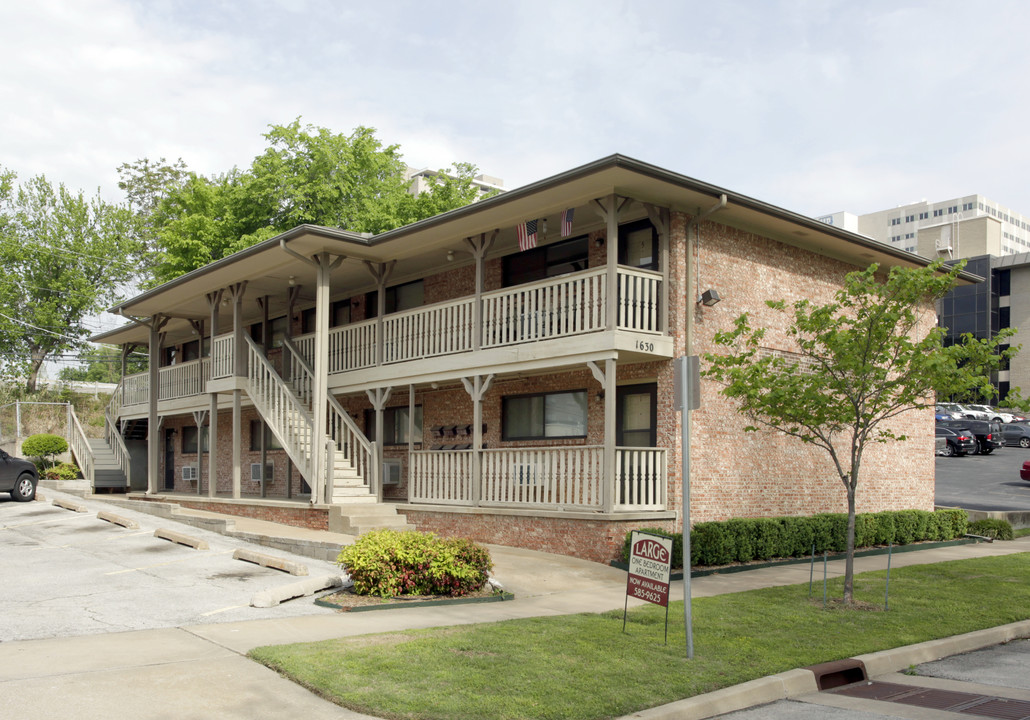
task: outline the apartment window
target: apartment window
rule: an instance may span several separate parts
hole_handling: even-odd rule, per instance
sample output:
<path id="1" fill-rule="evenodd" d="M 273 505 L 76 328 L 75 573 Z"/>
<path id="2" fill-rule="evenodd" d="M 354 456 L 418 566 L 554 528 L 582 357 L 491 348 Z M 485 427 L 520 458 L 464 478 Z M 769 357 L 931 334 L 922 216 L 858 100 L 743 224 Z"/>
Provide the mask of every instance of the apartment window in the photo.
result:
<path id="1" fill-rule="evenodd" d="M 504 257 L 502 263 L 503 285 L 508 287 L 584 270 L 588 268 L 588 237 L 584 235 Z"/>
<path id="2" fill-rule="evenodd" d="M 547 393 L 505 397 L 502 401 L 502 440 L 521 440 L 586 437 L 587 431 L 587 394 L 585 390 Z"/>
<path id="3" fill-rule="evenodd" d="M 890 223 L 891 226 L 895 226 L 901 224 L 901 218 L 891 218 Z"/>
<path id="4" fill-rule="evenodd" d="M 998 293 L 1000 297 L 1011 295 L 1011 274 L 1009 269 L 997 271 L 997 283 Z"/>
<path id="5" fill-rule="evenodd" d="M 420 279 L 387 288 L 385 292 L 385 313 L 388 314 L 416 308 L 424 305 L 424 282 Z M 366 318 L 376 317 L 378 312 L 378 291 L 372 291 L 366 294 Z M 349 309 L 346 315 L 349 319 Z"/>
<path id="6" fill-rule="evenodd" d="M 939 217 L 943 215 L 944 211 L 941 209 L 937 209 L 933 210 L 933 216 L 935 217 Z"/>
<path id="7" fill-rule="evenodd" d="M 181 428 L 182 446 L 182 454 L 197 454 L 198 450 L 198 428 L 195 426 L 185 426 Z M 203 452 L 209 452 L 208 437 L 208 430 L 207 426 L 200 428 L 199 436 L 202 446 Z"/>
<path id="8" fill-rule="evenodd" d="M 1005 307 L 999 307 L 999 325 L 1000 329 L 1002 329 L 1010 327 L 1010 314 L 1011 308 L 1007 306 Z"/>
<path id="9" fill-rule="evenodd" d="M 385 408 L 383 412 L 383 445 L 408 445 L 409 406 L 403 406 L 390 408 Z M 416 405 L 414 409 L 414 442 L 419 445 L 422 441 L 422 405 Z M 365 410 L 366 435 L 370 441 L 375 441 L 375 410 Z"/>
<path id="10" fill-rule="evenodd" d="M 915 215 L 909 215 L 905 217 L 905 221 L 906 223 L 913 222 L 915 219 Z"/>
<path id="11" fill-rule="evenodd" d="M 981 201 L 981 203 L 979 203 L 979 210 L 982 211 L 984 210 L 984 205 Z"/>
<path id="12" fill-rule="evenodd" d="M 178 349 L 174 346 L 163 348 L 161 354 L 161 366 L 170 366 L 176 364 L 178 356 Z"/>
<path id="13" fill-rule="evenodd" d="M 912 239 L 915 237 L 915 233 L 906 233 L 904 237 L 906 238 L 904 239 Z"/>
<path id="14" fill-rule="evenodd" d="M 919 213 L 918 218 L 919 220 L 928 219 L 929 217 L 929 212 L 925 211 Z"/>
<path id="15" fill-rule="evenodd" d="M 262 434 L 264 434 L 265 450 L 283 450 L 282 445 L 264 422 L 260 420 L 252 420 L 250 424 L 250 450 L 256 452 L 261 450 Z"/>
<path id="16" fill-rule="evenodd" d="M 948 214 L 953 214 L 957 212 L 958 212 L 958 206 L 950 206 L 948 209 Z"/>
<path id="17" fill-rule="evenodd" d="M 330 307 L 330 327 L 336 327 L 350 324 L 351 320 L 351 300 L 349 299 L 340 300 L 333 302 Z M 316 308 L 312 307 L 301 312 L 301 334 L 307 334 L 315 331 L 316 313 Z"/>
<path id="18" fill-rule="evenodd" d="M 199 359 L 200 357 L 200 339 L 184 343 L 182 347 L 182 361 L 187 362 Z"/>
<path id="19" fill-rule="evenodd" d="M 288 327 L 288 320 L 287 316 L 282 316 L 269 320 L 269 329 L 270 337 L 268 345 L 269 348 L 276 348 L 281 347 L 286 336 Z M 258 322 L 251 325 L 250 330 L 251 337 L 257 344 L 263 344 L 263 323 Z"/>

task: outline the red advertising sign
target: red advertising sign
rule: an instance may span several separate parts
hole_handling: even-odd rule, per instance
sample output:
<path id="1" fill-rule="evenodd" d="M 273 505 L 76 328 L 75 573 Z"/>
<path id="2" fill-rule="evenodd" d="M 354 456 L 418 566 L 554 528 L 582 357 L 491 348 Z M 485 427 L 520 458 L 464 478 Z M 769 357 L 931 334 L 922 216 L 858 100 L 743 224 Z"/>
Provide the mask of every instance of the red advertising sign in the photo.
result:
<path id="1" fill-rule="evenodd" d="M 627 587 L 628 596 L 668 608 L 671 567 L 672 538 L 641 533 L 634 531 L 631 540 Z"/>

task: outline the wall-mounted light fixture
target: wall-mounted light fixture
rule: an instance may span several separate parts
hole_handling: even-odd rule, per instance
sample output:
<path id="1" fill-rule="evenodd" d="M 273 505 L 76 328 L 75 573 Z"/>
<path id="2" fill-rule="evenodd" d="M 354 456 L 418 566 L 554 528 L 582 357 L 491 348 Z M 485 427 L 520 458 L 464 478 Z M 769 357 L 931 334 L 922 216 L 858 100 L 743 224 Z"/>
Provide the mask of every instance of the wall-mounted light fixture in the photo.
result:
<path id="1" fill-rule="evenodd" d="M 703 293 L 702 294 L 699 302 L 704 305 L 710 307 L 715 305 L 720 302 L 721 298 L 716 290 L 710 288 Z"/>
<path id="2" fill-rule="evenodd" d="M 595 238 L 594 242 L 595 246 L 600 247 L 604 245 L 605 243 L 605 238 L 602 236 L 598 236 L 600 237 Z"/>
<path id="3" fill-rule="evenodd" d="M 446 258 L 448 262 L 452 262 L 455 258 L 455 254 L 453 250 L 448 250 L 447 253 Z"/>
<path id="4" fill-rule="evenodd" d="M 288 285 L 292 287 L 295 286 L 296 282 L 295 280 L 295 276 L 291 275 L 288 279 Z"/>

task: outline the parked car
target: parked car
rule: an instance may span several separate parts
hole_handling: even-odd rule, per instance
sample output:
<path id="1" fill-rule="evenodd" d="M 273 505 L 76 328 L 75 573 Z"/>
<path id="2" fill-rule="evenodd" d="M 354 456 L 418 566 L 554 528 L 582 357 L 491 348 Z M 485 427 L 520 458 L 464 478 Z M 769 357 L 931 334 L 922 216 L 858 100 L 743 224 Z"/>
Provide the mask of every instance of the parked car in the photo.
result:
<path id="1" fill-rule="evenodd" d="M 972 419 L 987 419 L 986 413 L 979 413 L 964 406 L 954 403 L 939 403 L 937 407 L 952 415 L 952 419 L 961 419 L 965 418 Z"/>
<path id="2" fill-rule="evenodd" d="M 940 454 L 949 457 L 962 456 L 967 454 L 976 452 L 977 444 L 975 437 L 971 432 L 960 429 L 952 429 L 938 425 L 936 429 L 936 438 L 945 440 L 945 446 Z"/>
<path id="3" fill-rule="evenodd" d="M 978 454 L 990 454 L 996 448 L 1002 446 L 1002 424 L 976 420 L 965 419 L 961 420 L 940 421 L 938 427 L 942 426 L 955 430 L 966 430 L 972 433 L 976 439 L 976 448 L 974 452 Z"/>
<path id="4" fill-rule="evenodd" d="M 35 498 L 38 476 L 36 466 L 30 461 L 9 455 L 6 451 L 0 450 L 0 491 L 10 492 L 12 499 L 16 501 L 29 501 Z"/>
<path id="5" fill-rule="evenodd" d="M 1024 461 L 1023 465 L 1020 471 L 1020 475 L 1021 479 L 1025 480 L 1030 481 L 1030 460 Z"/>
<path id="6" fill-rule="evenodd" d="M 1014 415 L 995 408 L 983 405 L 968 405 L 964 407 L 986 414 L 986 419 L 1003 423 L 1010 423 L 1014 421 L 1015 417 Z"/>
<path id="7" fill-rule="evenodd" d="M 1030 417 L 1026 413 L 1022 411 L 1009 408 L 1004 408 L 999 411 L 1012 415 L 1013 419 L 1011 422 L 1018 422 L 1026 420 L 1030 420 Z"/>
<path id="8" fill-rule="evenodd" d="M 1030 448 L 1030 422 L 1022 421 L 1007 424 L 1002 427 L 1002 435 L 1003 441 L 1006 446 L 1017 446 L 1025 448 Z"/>
<path id="9" fill-rule="evenodd" d="M 957 413 L 952 412 L 939 405 L 937 405 L 935 409 L 935 419 L 938 421 L 956 419 L 961 416 Z"/>

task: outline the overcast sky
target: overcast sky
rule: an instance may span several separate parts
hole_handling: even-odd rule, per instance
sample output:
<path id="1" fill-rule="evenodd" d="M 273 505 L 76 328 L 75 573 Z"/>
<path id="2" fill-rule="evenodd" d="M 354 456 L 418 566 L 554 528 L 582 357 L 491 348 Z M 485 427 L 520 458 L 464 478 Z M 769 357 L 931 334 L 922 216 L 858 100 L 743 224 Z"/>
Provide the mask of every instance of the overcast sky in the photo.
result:
<path id="1" fill-rule="evenodd" d="M 360 124 L 375 127 L 382 141 L 399 144 L 409 165 L 436 168 L 466 160 L 513 188 L 617 152 L 803 213 L 867 212 L 923 198 L 938 200 L 978 191 L 1020 212 L 1030 213 L 1027 184 L 1030 2 L 674 1 L 351 2 L 324 0 L 0 0 L 0 163 L 26 179 L 36 174 L 118 200 L 116 166 L 143 157 L 181 159 L 202 175 L 247 166 L 264 147 L 263 131 L 293 119 L 347 133 Z"/>

